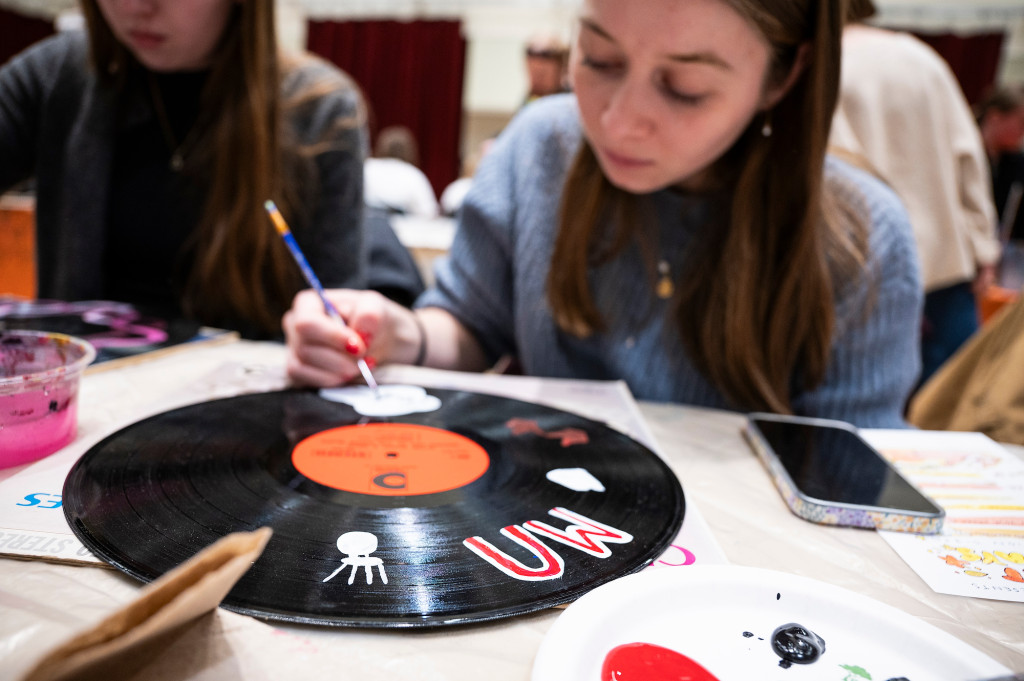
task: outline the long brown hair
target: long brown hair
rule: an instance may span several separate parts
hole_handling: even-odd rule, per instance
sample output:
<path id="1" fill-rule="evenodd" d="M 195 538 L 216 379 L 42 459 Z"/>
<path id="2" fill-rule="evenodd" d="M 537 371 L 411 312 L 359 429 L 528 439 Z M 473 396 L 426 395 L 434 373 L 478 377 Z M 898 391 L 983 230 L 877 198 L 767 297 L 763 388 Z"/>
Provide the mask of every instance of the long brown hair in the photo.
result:
<path id="1" fill-rule="evenodd" d="M 762 136 L 763 117 L 759 115 L 712 170 L 730 194 L 726 223 L 709 232 L 698 257 L 691 257 L 675 292 L 675 319 L 682 341 L 696 365 L 736 407 L 790 412 L 792 389 L 818 386 L 825 376 L 835 320 L 834 288 L 865 265 L 867 246 L 863 215 L 853 206 L 841 205 L 824 184 L 824 161 L 831 120 L 838 96 L 840 45 L 844 6 L 841 0 L 724 0 L 763 34 L 773 49 L 767 85 L 782 83 L 795 67 L 801 45 L 810 45 L 806 66 L 787 94 L 771 110 L 772 135 Z M 603 321 L 593 301 L 587 277 L 588 267 L 621 251 L 631 239 L 644 239 L 634 206 L 643 199 L 613 187 L 603 174 L 591 148 L 584 142 L 565 184 L 559 230 L 548 285 L 549 303 L 562 330 L 583 336 L 603 327 Z M 610 250 L 595 252 L 596 237 L 607 215 L 617 231 Z M 641 244 L 643 253 L 654 246 Z"/>
<path id="2" fill-rule="evenodd" d="M 189 245 L 196 255 L 183 295 L 184 312 L 210 324 L 227 319 L 243 320 L 273 335 L 280 334 L 280 318 L 303 283 L 277 233 L 270 228 L 262 205 L 271 197 L 290 221 L 301 220 L 299 191 L 310 179 L 310 151 L 298 148 L 283 121 L 292 102 L 282 102 L 281 83 L 287 68 L 277 51 L 273 2 L 261 1 L 234 3 L 209 77 L 203 91 L 200 116 L 203 143 L 195 146 L 210 150 L 201 160 L 208 190 L 198 226 Z M 100 80 L 114 87 L 123 87 L 129 70 L 138 66 L 131 54 L 116 38 L 94 0 L 81 0 L 90 38 L 92 62 Z"/>

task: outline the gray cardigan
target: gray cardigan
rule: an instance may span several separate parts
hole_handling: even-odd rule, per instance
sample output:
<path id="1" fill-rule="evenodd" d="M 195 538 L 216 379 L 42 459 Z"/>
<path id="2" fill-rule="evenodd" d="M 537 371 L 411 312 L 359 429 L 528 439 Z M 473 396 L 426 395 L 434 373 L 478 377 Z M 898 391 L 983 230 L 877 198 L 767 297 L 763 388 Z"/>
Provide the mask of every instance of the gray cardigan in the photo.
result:
<path id="1" fill-rule="evenodd" d="M 55 36 L 25 51 L 0 69 L 0 191 L 34 175 L 36 183 L 36 251 L 39 297 L 71 300 L 102 298 L 102 266 L 108 196 L 115 189 L 110 186 L 114 128 L 118 114 L 134 122 L 153 115 L 138 92 L 121 95 L 99 84 L 89 64 L 86 35 L 77 32 Z M 301 142 L 311 144 L 329 139 L 331 149 L 317 154 L 318 194 L 309 224 L 292 226 L 296 238 L 326 286 L 364 287 L 366 276 L 362 226 L 362 164 L 366 151 L 365 130 L 360 126 L 334 130 L 335 123 L 360 111 L 358 91 L 343 74 L 321 61 L 310 61 L 288 75 L 283 86 L 284 97 L 299 91 L 312 80 L 334 84 L 333 91 L 303 106 L 289 121 Z"/>
<path id="2" fill-rule="evenodd" d="M 634 248 L 592 272 L 591 280 L 596 302 L 607 322 L 607 331 L 582 340 L 560 332 L 552 318 L 545 294 L 564 179 L 582 139 L 575 99 L 568 95 L 543 98 L 523 111 L 504 132 L 478 170 L 464 204 L 450 257 L 436 271 L 436 287 L 420 298 L 416 306 L 437 306 L 448 310 L 471 329 L 492 360 L 505 353 L 517 356 L 527 375 L 592 379 L 624 379 L 637 398 L 721 408 L 732 407 L 687 355 L 673 323 L 667 318 L 668 304 L 654 296 L 643 260 Z M 869 212 L 871 260 L 862 278 L 845 287 L 837 302 L 837 324 L 825 383 L 813 391 L 792 394 L 793 408 L 800 414 L 841 419 L 863 427 L 903 427 L 902 409 L 919 369 L 918 336 L 922 297 L 916 250 L 905 211 L 895 195 L 877 180 L 831 158 L 827 165 L 828 183 L 839 191 L 854 195 Z M 708 202 L 665 189 L 648 196 L 658 226 L 659 256 L 669 261 L 677 278 L 701 229 L 714 228 Z"/>

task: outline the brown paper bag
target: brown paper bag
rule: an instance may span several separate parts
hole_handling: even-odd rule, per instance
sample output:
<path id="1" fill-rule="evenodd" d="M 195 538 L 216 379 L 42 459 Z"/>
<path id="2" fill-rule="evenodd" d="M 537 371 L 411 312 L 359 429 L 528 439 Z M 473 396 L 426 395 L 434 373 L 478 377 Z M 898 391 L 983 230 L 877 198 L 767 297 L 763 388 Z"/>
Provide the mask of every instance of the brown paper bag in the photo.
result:
<path id="1" fill-rule="evenodd" d="M 272 532 L 268 527 L 253 532 L 228 535 L 143 589 L 139 598 L 106 618 L 94 627 L 75 636 L 40 659 L 31 670 L 21 677 L 23 681 L 54 681 L 70 679 L 102 679 L 125 678 L 146 663 L 154 649 L 164 647 L 184 632 L 184 625 L 215 609 L 241 576 L 248 570 L 262 552 Z"/>
<path id="2" fill-rule="evenodd" d="M 912 401 L 908 413 L 909 422 L 922 429 L 983 432 L 996 441 L 1024 445 L 1024 296 L 1004 308 L 990 321 L 927 382 Z"/>

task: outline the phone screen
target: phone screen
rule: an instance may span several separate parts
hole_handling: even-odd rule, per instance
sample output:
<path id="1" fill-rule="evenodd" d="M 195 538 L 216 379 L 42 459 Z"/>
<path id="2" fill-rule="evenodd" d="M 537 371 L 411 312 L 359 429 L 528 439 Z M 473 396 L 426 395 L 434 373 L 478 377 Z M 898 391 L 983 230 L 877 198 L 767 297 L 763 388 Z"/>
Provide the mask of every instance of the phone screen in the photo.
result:
<path id="1" fill-rule="evenodd" d="M 796 487 L 806 496 L 825 501 L 903 510 L 925 514 L 942 513 L 941 509 L 907 482 L 884 458 L 854 432 L 837 427 L 753 418 L 753 422 L 788 473 Z"/>

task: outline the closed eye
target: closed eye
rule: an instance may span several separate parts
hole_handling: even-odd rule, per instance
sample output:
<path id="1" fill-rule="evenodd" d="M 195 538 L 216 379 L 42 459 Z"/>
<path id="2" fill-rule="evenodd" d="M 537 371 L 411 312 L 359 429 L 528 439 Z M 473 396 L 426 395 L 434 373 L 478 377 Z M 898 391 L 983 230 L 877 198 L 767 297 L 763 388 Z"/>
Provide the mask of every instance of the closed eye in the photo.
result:
<path id="1" fill-rule="evenodd" d="M 691 106 L 699 106 L 707 99 L 707 95 L 703 94 L 692 94 L 677 91 L 666 85 L 661 86 L 662 93 L 671 101 Z"/>
<path id="2" fill-rule="evenodd" d="M 587 56 L 583 56 L 581 60 L 582 65 L 598 73 L 605 74 L 609 74 L 622 71 L 623 67 L 621 62 L 600 60 Z"/>
<path id="3" fill-rule="evenodd" d="M 673 86 L 672 80 L 667 73 L 663 73 L 658 79 L 658 87 L 663 96 L 673 103 L 678 103 L 690 106 L 698 106 L 708 99 L 710 94 L 706 92 L 702 92 L 685 89 L 680 90 Z"/>

